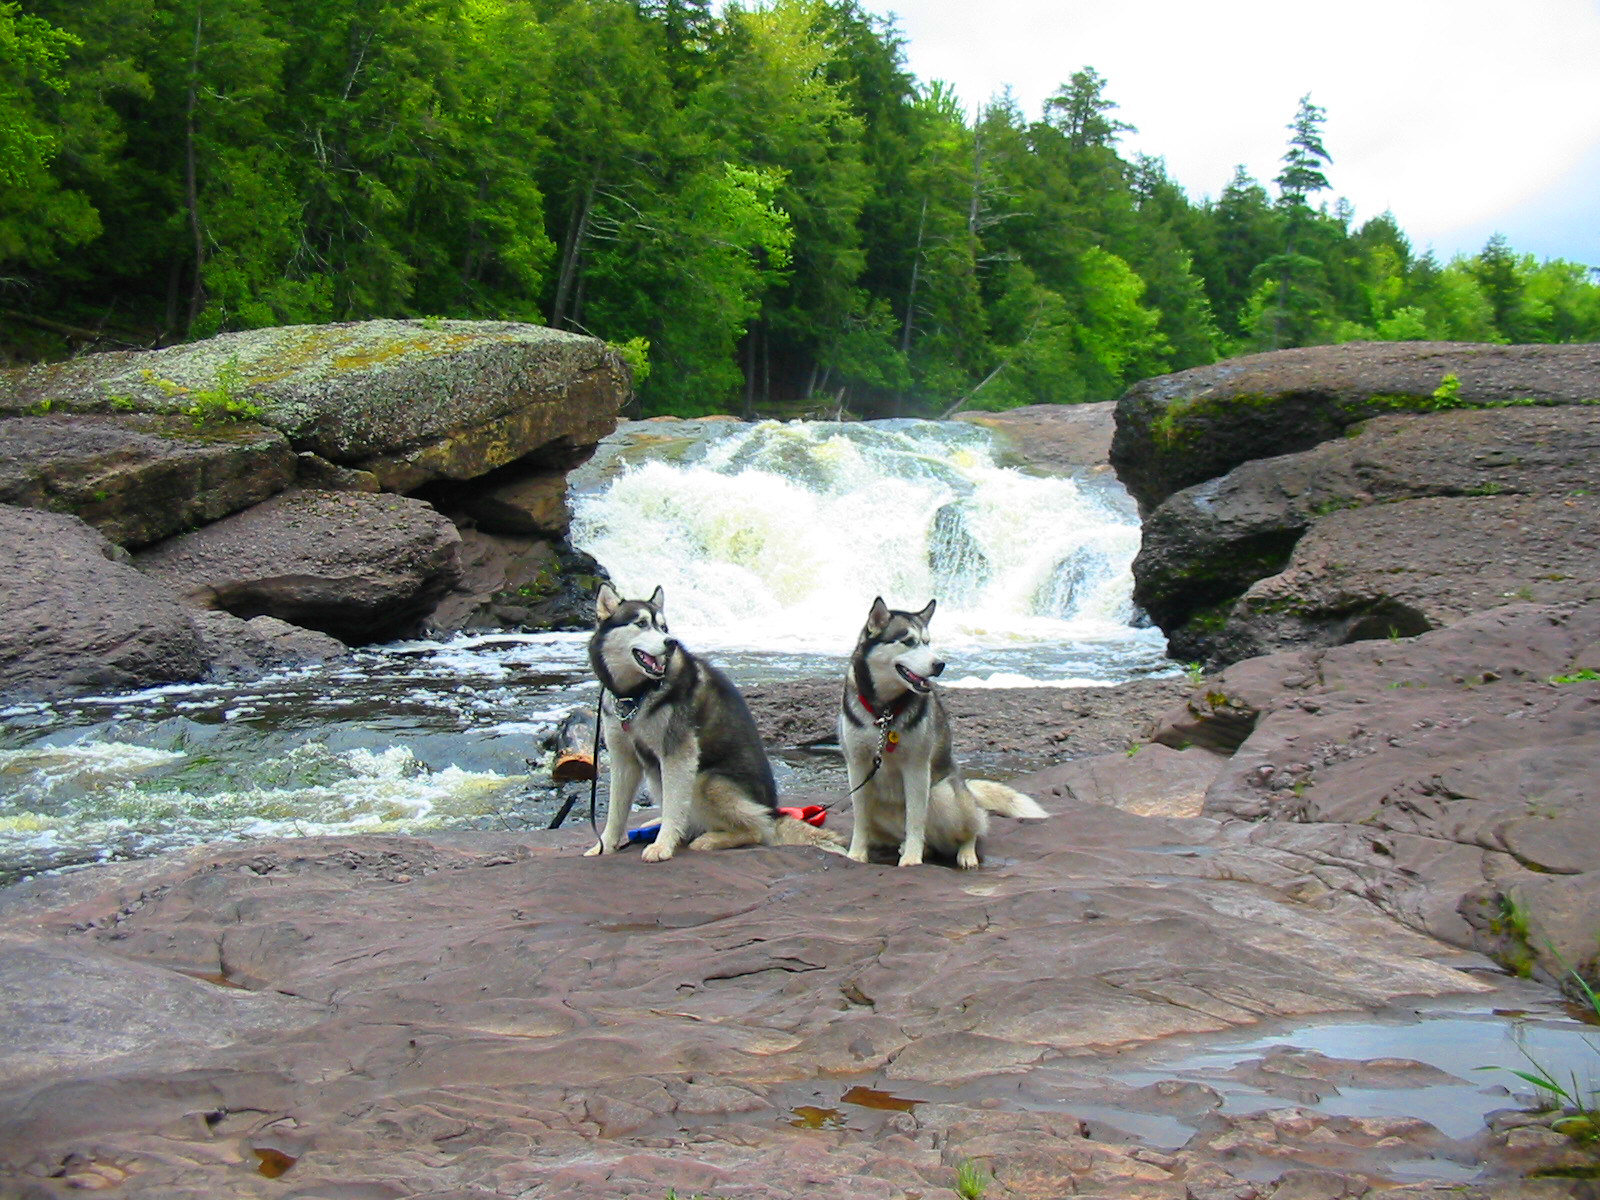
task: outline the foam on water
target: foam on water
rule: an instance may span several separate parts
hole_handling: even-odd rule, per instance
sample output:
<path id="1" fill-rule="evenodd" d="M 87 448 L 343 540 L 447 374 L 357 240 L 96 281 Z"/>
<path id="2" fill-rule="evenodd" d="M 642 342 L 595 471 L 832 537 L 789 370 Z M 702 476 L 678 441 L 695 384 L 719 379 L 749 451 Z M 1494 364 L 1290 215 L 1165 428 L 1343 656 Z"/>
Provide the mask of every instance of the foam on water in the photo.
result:
<path id="1" fill-rule="evenodd" d="M 765 422 L 726 434 L 689 462 L 650 461 L 622 472 L 608 489 L 577 498 L 572 540 L 607 566 L 624 595 L 643 596 L 661 584 L 676 631 L 695 649 L 837 655 L 847 649 L 875 595 L 895 606 L 919 608 L 933 596 L 941 601 L 936 630 L 945 657 L 1045 679 L 1059 674 L 1037 650 L 1077 644 L 1119 676 L 1164 669 L 1160 633 L 1134 628 L 1130 568 L 1140 540 L 1137 516 L 1125 493 L 1110 483 L 1032 475 L 999 464 L 989 432 L 966 424 L 919 422 L 847 423 Z M 1019 652 L 1031 670 L 1017 672 Z"/>

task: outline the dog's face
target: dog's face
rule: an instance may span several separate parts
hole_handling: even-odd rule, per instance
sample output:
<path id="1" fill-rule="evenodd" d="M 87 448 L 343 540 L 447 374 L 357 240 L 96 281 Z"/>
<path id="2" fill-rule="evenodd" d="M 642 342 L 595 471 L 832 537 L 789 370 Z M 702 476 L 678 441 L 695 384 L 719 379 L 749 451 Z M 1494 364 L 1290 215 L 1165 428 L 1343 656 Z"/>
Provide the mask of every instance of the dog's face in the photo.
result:
<path id="1" fill-rule="evenodd" d="M 889 609 L 881 597 L 875 599 L 861 637 L 860 650 L 877 695 L 888 698 L 910 691 L 925 695 L 933 690 L 933 680 L 945 670 L 945 663 L 936 656 L 931 645 L 928 627 L 937 602 L 931 600 L 924 609 L 916 613 Z"/>
<path id="2" fill-rule="evenodd" d="M 658 585 L 648 601 L 623 600 L 609 584 L 604 584 L 597 595 L 596 608 L 597 625 L 594 641 L 599 657 L 618 686 L 626 689 L 665 678 L 678 643 L 669 634 L 664 612 L 664 592 Z"/>

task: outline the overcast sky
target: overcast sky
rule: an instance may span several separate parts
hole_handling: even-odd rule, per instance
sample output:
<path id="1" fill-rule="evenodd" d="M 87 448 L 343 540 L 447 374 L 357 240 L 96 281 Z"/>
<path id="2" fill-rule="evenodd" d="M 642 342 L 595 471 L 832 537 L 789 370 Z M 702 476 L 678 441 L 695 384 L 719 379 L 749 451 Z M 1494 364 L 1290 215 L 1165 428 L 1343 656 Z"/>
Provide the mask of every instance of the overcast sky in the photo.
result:
<path id="1" fill-rule="evenodd" d="M 1027 117 L 1037 118 L 1043 101 L 1077 70 L 1090 65 L 1107 80 L 1106 95 L 1120 106 L 1114 115 L 1139 129 L 1120 142 L 1125 158 L 1139 152 L 1160 156 L 1193 200 L 1218 195 L 1240 163 L 1271 189 L 1301 95 L 1327 110 L 1323 140 L 1334 161 L 1325 169 L 1333 188 L 1316 200 L 1350 199 L 1358 222 L 1389 209 L 1419 251 L 1430 246 L 1443 258 L 1476 251 L 1498 230 L 1520 251 L 1600 266 L 1600 0 L 1358 0 L 1316 5 L 1277 0 L 862 0 L 871 12 L 897 15 L 911 70 L 919 80 L 949 82 L 970 110 L 1009 84 Z"/>

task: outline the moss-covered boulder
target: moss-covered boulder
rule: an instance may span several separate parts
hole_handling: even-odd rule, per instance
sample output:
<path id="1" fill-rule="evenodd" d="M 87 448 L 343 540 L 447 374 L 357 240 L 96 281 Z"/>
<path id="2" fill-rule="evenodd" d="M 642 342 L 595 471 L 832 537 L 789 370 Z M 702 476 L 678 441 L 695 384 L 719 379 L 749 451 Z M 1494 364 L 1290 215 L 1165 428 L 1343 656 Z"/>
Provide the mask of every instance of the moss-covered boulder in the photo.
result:
<path id="1" fill-rule="evenodd" d="M 145 412 L 254 419 L 287 435 L 295 450 L 312 452 L 333 463 L 373 473 L 386 490 L 406 492 L 435 479 L 471 479 L 553 444 L 591 446 L 614 427 L 617 410 L 630 394 L 631 378 L 620 356 L 596 339 L 517 322 L 379 321 L 241 331 L 152 352 L 116 352 L 0 373 L 0 414 Z"/>
<path id="2" fill-rule="evenodd" d="M 1293 349 L 1246 356 L 1142 381 L 1118 401 L 1110 461 L 1143 510 L 1152 510 L 1174 492 L 1222 475 L 1249 460 L 1302 451 L 1341 434 L 1351 424 L 1379 414 L 1504 406 L 1600 403 L 1600 344 L 1499 346 L 1494 344 L 1418 343 L 1354 343 Z"/>

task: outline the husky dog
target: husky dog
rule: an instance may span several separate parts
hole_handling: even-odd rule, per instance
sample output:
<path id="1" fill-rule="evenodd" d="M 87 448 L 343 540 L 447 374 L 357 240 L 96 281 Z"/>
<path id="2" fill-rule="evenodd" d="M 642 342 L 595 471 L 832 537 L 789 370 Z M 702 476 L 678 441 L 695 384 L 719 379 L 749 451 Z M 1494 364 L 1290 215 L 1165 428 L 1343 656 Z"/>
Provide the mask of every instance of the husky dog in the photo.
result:
<path id="1" fill-rule="evenodd" d="M 603 835 L 588 855 L 615 852 L 625 842 L 628 813 L 643 778 L 662 811 L 659 834 L 642 854 L 645 862 L 668 860 L 687 838 L 692 849 L 721 849 L 753 844 L 809 844 L 837 850 L 831 835 L 776 811 L 776 784 L 756 724 L 738 690 L 722 672 L 694 655 L 669 635 L 660 586 L 647 601 L 623 600 L 610 585 L 602 585 L 596 600 L 597 627 L 589 642 L 589 662 L 605 690 L 603 704 L 605 736 L 612 763 L 609 809 Z"/>
<path id="2" fill-rule="evenodd" d="M 962 870 L 978 867 L 977 841 L 986 833 L 988 811 L 1009 817 L 1039 819 L 1049 815 L 1030 798 L 997 782 L 964 779 L 953 759 L 949 718 L 933 681 L 946 667 L 931 648 L 928 630 L 936 600 L 917 613 L 889 609 L 881 597 L 875 599 L 852 656 L 844 688 L 839 728 L 853 799 L 853 829 L 848 856 L 865 863 L 873 845 L 898 846 L 900 867 L 922 864 L 925 849 L 952 856 Z"/>

